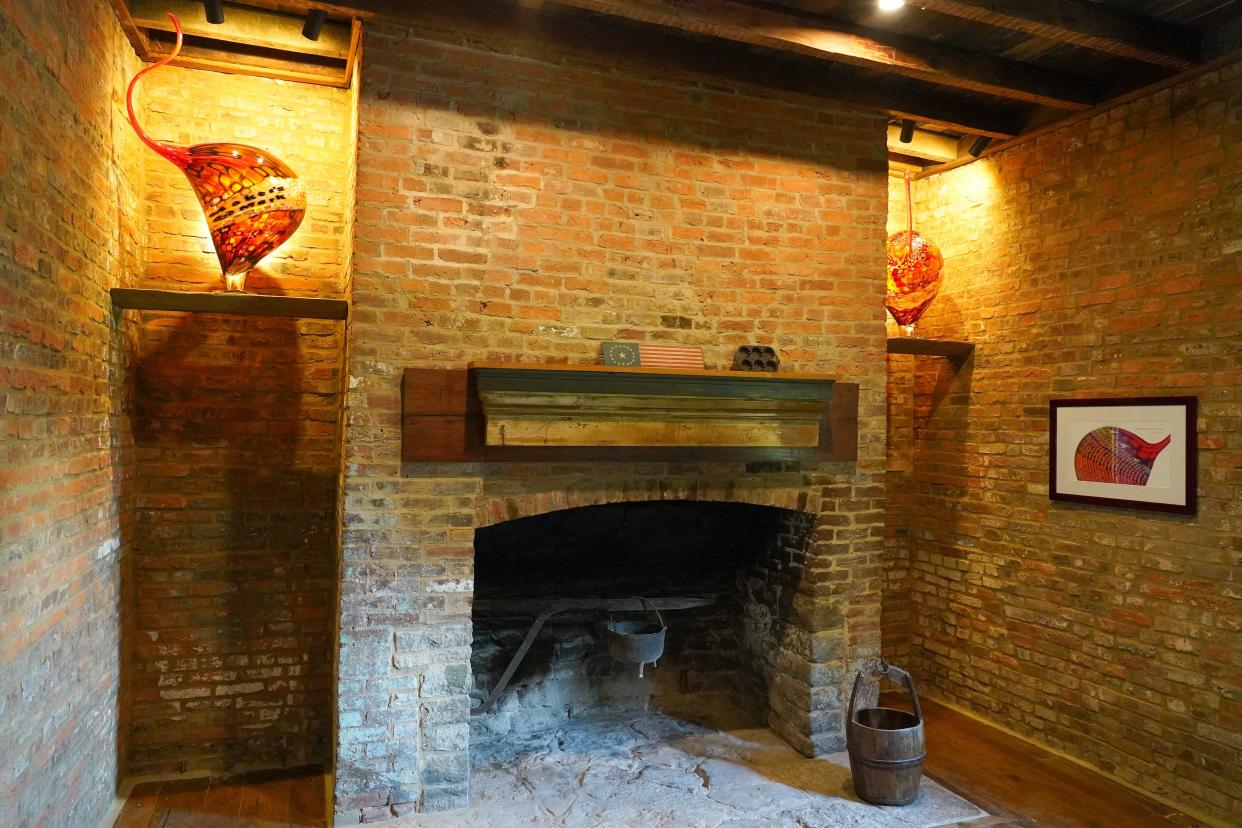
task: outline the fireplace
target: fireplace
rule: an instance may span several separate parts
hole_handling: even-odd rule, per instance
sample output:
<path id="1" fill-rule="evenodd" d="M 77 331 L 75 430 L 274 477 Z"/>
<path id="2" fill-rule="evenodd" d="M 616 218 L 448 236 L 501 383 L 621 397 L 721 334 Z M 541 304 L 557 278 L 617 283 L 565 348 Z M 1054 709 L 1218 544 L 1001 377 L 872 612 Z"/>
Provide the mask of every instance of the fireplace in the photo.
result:
<path id="1" fill-rule="evenodd" d="M 883 271 L 887 186 L 883 115 L 740 89 L 729 91 L 628 58 L 605 70 L 570 44 L 552 46 L 537 32 L 495 31 L 477 15 L 442 19 L 429 12 L 409 27 L 376 22 L 367 26 L 358 154 L 343 482 L 334 800 L 339 824 L 378 821 L 406 814 L 460 808 L 484 788 L 472 785 L 472 754 L 484 748 L 477 707 L 475 633 L 491 581 L 475 551 L 493 528 L 548 514 L 563 522 L 581 508 L 662 502 L 769 508 L 806 516 L 805 561 L 794 586 L 772 601 L 784 638 L 771 663 L 702 653 L 718 647 L 741 653 L 747 627 L 720 625 L 712 640 L 693 622 L 736 602 L 668 612 L 670 652 L 642 683 L 587 644 L 572 658 L 595 659 L 582 687 L 532 682 L 552 666 L 555 624 L 498 708 L 534 700 L 535 688 L 556 689 L 564 701 L 547 705 L 550 717 L 591 712 L 595 697 L 658 706 L 728 687 L 785 742 L 805 756 L 843 749 L 842 694 L 850 670 L 878 651 L 885 450 Z M 709 368 L 726 370 L 738 345 L 769 344 L 780 353 L 782 379 L 813 373 L 857 388 L 856 429 L 848 437 L 829 416 L 832 449 L 856 446 L 856 456 L 828 453 L 824 437 L 798 425 L 794 449 L 775 449 L 765 428 L 762 454 L 721 450 L 703 434 L 658 451 L 547 454 L 537 445 L 475 445 L 465 425 L 501 412 L 456 405 L 452 394 L 424 393 L 416 424 L 402 386 L 407 370 L 466 372 L 472 363 L 599 364 L 605 341 L 698 345 Z M 507 659 L 517 633 L 505 632 L 485 668 Z M 751 565 L 730 561 L 729 601 L 740 601 L 736 573 Z M 592 633 L 600 617 L 554 619 Z M 660 423 L 686 413 L 659 405 Z M 424 450 L 417 458 L 407 451 L 410 431 Z"/>
<path id="2" fill-rule="evenodd" d="M 743 464 L 663 463 L 447 465 L 406 464 L 400 498 L 379 487 L 366 493 L 371 502 L 391 504 L 392 517 L 367 526 L 346 526 L 348 553 L 342 571 L 336 782 L 337 821 L 343 825 L 468 806 L 472 765 L 522 753 L 525 738 L 560 723 L 635 709 L 674 713 L 705 700 L 732 697 L 734 705 L 804 756 L 822 756 L 844 749 L 843 686 L 856 665 L 877 652 L 881 486 L 865 474 L 843 482 L 854 463 L 803 468 L 797 463 L 756 462 Z M 472 716 L 544 602 L 559 594 L 600 598 L 706 596 L 713 599 L 686 610 L 668 610 L 668 654 L 640 680 L 635 666 L 615 663 L 597 644 L 603 612 L 555 615 L 492 710 Z"/>
<path id="3" fill-rule="evenodd" d="M 475 596 L 473 608 L 471 762 L 477 765 L 520 750 L 524 738 L 538 739 L 565 721 L 653 709 L 674 714 L 729 702 L 778 733 L 796 731 L 802 712 L 784 684 L 798 679 L 787 671 L 808 636 L 793 610 L 793 599 L 806 572 L 807 545 L 814 521 L 806 512 L 749 504 L 685 501 L 647 501 L 575 508 L 504 522 L 479 530 L 475 536 Z M 668 629 L 663 654 L 655 668 L 619 662 L 608 653 L 606 625 L 609 619 L 654 619 L 658 612 Z M 564 607 L 547 618 L 523 652 L 523 644 L 541 614 Z M 614 609 L 584 607 L 595 601 Z M 498 695 L 495 688 L 511 674 Z"/>

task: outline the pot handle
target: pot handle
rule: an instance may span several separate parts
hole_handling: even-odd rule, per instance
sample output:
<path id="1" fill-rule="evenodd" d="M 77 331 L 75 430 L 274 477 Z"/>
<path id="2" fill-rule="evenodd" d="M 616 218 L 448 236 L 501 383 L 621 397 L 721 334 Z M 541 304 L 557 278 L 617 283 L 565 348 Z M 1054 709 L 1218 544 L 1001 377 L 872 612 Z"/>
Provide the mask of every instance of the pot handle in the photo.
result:
<path id="1" fill-rule="evenodd" d="M 641 605 L 654 612 L 661 628 L 665 628 L 666 625 L 659 610 L 655 607 L 654 603 L 643 597 L 639 597 L 638 599 Z"/>

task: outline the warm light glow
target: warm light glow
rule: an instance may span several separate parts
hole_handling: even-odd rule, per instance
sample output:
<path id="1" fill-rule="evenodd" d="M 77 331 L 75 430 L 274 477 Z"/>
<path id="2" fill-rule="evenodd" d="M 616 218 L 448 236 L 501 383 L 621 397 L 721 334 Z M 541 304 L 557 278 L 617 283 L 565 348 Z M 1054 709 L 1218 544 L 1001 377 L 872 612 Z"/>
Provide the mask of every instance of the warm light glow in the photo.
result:
<path id="1" fill-rule="evenodd" d="M 880 10 L 886 12 L 899 10 L 905 6 L 905 0 L 877 0 L 877 5 Z"/>
<path id="2" fill-rule="evenodd" d="M 952 172 L 952 184 L 964 205 L 980 208 L 985 211 L 990 211 L 995 206 L 999 210 L 1000 188 L 999 173 L 995 165 L 988 158 L 961 166 Z M 998 221 L 1002 218 L 998 215 L 988 217 Z"/>

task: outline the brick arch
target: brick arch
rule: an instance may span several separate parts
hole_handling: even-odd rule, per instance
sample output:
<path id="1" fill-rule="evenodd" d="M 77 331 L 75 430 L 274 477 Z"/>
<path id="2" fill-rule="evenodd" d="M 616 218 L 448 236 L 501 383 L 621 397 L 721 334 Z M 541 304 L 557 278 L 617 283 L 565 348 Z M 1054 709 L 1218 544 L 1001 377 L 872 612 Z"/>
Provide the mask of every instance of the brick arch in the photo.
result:
<path id="1" fill-rule="evenodd" d="M 474 528 L 478 529 L 507 521 L 573 508 L 621 503 L 663 501 L 687 501 L 733 503 L 774 507 L 819 516 L 818 496 L 796 488 L 737 487 L 728 483 L 714 484 L 695 481 L 683 482 L 654 481 L 646 484 L 619 487 L 581 488 L 482 496 L 477 503 Z"/>

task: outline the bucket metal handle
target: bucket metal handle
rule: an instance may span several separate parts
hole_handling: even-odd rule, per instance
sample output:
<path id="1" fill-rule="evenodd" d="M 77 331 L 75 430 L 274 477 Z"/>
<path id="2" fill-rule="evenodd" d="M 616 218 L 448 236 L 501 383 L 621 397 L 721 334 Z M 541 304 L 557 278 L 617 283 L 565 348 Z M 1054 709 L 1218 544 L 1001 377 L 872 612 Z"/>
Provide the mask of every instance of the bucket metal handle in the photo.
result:
<path id="1" fill-rule="evenodd" d="M 877 676 L 877 683 L 881 678 L 886 677 L 895 684 L 903 680 L 911 698 L 914 714 L 918 723 L 922 722 L 923 718 L 914 680 L 908 671 L 890 664 L 885 659 L 880 658 L 878 664 L 874 664 L 859 672 L 856 676 L 850 699 L 848 714 L 850 722 L 855 722 L 857 696 L 865 673 Z"/>

